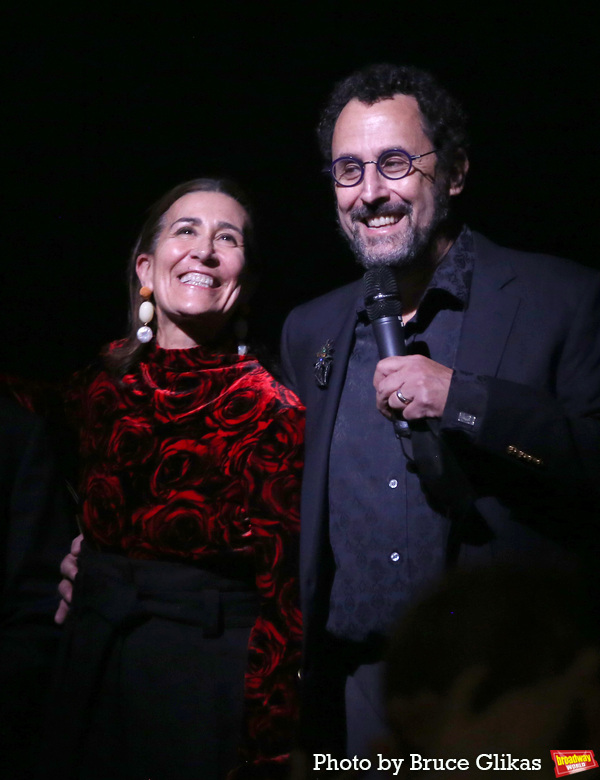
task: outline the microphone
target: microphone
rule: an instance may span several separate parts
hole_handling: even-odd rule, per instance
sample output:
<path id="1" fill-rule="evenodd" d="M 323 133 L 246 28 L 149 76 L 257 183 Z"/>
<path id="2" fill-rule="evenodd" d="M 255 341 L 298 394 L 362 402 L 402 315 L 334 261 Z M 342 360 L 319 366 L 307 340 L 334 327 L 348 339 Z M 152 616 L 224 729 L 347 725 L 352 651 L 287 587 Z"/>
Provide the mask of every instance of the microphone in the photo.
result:
<path id="1" fill-rule="evenodd" d="M 365 306 L 369 320 L 372 325 L 379 353 L 381 358 L 406 355 L 406 348 L 403 329 L 401 300 L 394 272 L 387 265 L 368 269 L 364 276 Z"/>
<path id="2" fill-rule="evenodd" d="M 363 277 L 364 287 L 365 305 L 368 317 L 372 326 L 380 357 L 406 356 L 406 347 L 404 333 L 404 325 L 402 319 L 402 304 L 395 275 L 392 269 L 386 266 L 378 266 L 367 270 Z M 410 437 L 410 429 L 406 420 L 397 417 L 394 421 L 394 428 L 397 437 Z"/>

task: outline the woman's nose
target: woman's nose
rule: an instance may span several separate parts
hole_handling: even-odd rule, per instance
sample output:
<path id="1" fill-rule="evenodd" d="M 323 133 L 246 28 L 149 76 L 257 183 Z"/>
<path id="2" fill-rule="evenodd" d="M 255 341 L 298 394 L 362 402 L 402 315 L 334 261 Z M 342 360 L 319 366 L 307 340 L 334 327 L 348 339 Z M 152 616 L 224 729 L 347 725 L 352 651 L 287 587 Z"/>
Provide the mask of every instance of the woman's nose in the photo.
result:
<path id="1" fill-rule="evenodd" d="M 199 236 L 196 241 L 193 250 L 192 255 L 205 263 L 217 260 L 214 256 L 214 247 L 212 239 L 208 236 Z"/>

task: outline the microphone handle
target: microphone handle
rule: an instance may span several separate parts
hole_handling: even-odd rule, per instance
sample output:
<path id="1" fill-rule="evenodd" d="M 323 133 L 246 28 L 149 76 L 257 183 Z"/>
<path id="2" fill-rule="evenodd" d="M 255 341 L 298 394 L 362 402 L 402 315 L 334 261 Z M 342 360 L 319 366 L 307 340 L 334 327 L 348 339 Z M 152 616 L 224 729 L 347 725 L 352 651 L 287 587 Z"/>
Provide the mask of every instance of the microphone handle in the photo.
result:
<path id="1" fill-rule="evenodd" d="M 406 346 L 403 331 L 404 327 L 401 316 L 395 315 L 375 319 L 371 322 L 379 354 L 381 359 L 394 356 L 406 356 Z M 393 422 L 395 434 L 397 438 L 407 438 L 411 436 L 411 431 L 408 422 L 401 418 L 395 418 Z"/>
<path id="2" fill-rule="evenodd" d="M 406 356 L 406 347 L 403 330 L 404 326 L 401 317 L 397 316 L 384 317 L 373 320 L 372 325 L 379 353 L 381 359 L 394 356 Z"/>

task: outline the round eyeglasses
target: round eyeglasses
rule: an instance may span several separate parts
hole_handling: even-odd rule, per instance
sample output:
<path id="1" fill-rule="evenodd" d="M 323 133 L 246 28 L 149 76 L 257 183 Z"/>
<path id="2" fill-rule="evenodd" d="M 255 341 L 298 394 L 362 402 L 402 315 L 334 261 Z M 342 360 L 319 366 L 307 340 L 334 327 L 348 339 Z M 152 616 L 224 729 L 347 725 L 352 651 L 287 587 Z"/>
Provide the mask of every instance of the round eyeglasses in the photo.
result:
<path id="1" fill-rule="evenodd" d="M 366 164 L 374 164 L 381 175 L 388 179 L 397 180 L 406 177 L 411 171 L 413 167 L 413 161 L 437 152 L 437 150 L 432 150 L 426 153 L 417 155 L 411 155 L 403 149 L 390 149 L 381 153 L 376 161 L 362 161 L 356 158 L 349 156 L 337 158 L 327 170 L 338 185 L 344 187 L 351 187 L 360 184 L 364 177 Z"/>

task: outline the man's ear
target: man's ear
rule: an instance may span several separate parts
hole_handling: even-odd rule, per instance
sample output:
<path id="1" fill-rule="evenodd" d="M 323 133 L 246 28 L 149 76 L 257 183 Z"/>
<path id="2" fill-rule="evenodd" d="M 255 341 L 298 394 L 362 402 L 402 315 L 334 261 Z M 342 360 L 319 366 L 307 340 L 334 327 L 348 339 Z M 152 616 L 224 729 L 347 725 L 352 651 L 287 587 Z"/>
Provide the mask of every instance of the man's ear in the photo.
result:
<path id="1" fill-rule="evenodd" d="M 466 178 L 469 168 L 469 161 L 465 149 L 459 149 L 456 156 L 455 161 L 450 174 L 450 184 L 449 193 L 451 196 L 455 196 L 461 193 L 464 187 Z"/>
<path id="2" fill-rule="evenodd" d="M 143 253 L 138 256 L 136 260 L 136 272 L 142 286 L 148 287 L 152 292 L 153 286 L 151 282 L 151 276 L 153 260 L 153 256 L 149 254 Z"/>

